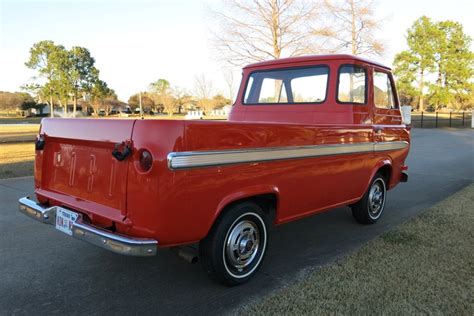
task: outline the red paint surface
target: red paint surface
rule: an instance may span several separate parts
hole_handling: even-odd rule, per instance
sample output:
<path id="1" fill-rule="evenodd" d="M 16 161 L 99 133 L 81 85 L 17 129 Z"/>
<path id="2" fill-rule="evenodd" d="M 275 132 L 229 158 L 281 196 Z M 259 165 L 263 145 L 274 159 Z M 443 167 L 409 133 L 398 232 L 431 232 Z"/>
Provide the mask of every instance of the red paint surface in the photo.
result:
<path id="1" fill-rule="evenodd" d="M 157 239 L 162 247 L 193 242 L 204 238 L 224 206 L 236 200 L 263 194 L 273 194 L 277 201 L 275 223 L 279 224 L 356 201 L 364 194 L 371 178 L 379 168 L 388 165 L 392 167 L 390 189 L 399 182 L 409 148 L 393 151 L 243 164 L 172 171 L 167 167 L 167 155 L 171 152 L 334 144 L 349 144 L 361 142 L 410 140 L 408 129 L 402 124 L 400 110 L 382 110 L 373 108 L 373 90 L 370 86 L 373 67 L 381 69 L 379 65 L 345 55 L 296 58 L 250 65 L 244 69 L 242 86 L 228 121 L 132 120 L 91 120 L 43 119 L 41 133 L 45 135 L 46 143 L 45 149 L 36 153 L 35 176 L 36 193 L 40 202 L 65 206 L 81 212 L 95 225 L 114 228 L 121 233 L 133 236 Z M 241 104 L 246 78 L 253 70 L 310 65 L 325 64 L 330 67 L 329 89 L 326 100 L 323 104 L 247 106 Z M 354 62 L 367 68 L 369 77 L 368 105 L 337 104 L 335 98 L 338 66 Z M 132 140 L 133 154 L 122 162 L 116 161 L 111 154 L 115 144 Z M 153 167 L 147 172 L 143 172 L 139 165 L 139 152 L 143 148 L 153 154 Z M 375 134 L 374 129 L 382 129 L 380 134 Z"/>

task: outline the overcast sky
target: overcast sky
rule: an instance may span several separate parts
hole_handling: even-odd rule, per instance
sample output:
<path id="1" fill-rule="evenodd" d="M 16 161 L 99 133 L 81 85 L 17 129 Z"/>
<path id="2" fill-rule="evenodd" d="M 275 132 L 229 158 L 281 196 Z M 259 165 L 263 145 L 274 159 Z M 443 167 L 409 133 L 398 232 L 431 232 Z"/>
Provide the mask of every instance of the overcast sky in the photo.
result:
<path id="1" fill-rule="evenodd" d="M 209 35 L 211 24 L 206 8 L 218 0 L 201 1 L 197 0 L 113 1 L 79 1 L 51 0 L 45 1 L 0 0 L 0 91 L 18 91 L 21 85 L 28 82 L 34 73 L 24 66 L 33 43 L 43 40 L 52 40 L 69 48 L 73 46 L 83 46 L 89 49 L 94 57 L 101 76 L 117 93 L 120 99 L 127 101 L 130 95 L 140 90 L 145 91 L 149 83 L 160 78 L 166 78 L 174 85 L 193 90 L 193 76 L 205 73 L 213 82 L 217 90 L 226 91 L 223 82 L 221 67 L 213 58 Z M 406 30 L 419 16 L 426 15 L 435 20 L 454 20 L 463 24 L 465 32 L 474 38 L 474 1 L 460 0 L 378 0 L 377 5 L 377 17 L 385 19 L 379 36 L 385 39 L 388 49 L 385 55 L 377 60 L 391 66 L 394 54 L 406 48 L 405 39 Z"/>

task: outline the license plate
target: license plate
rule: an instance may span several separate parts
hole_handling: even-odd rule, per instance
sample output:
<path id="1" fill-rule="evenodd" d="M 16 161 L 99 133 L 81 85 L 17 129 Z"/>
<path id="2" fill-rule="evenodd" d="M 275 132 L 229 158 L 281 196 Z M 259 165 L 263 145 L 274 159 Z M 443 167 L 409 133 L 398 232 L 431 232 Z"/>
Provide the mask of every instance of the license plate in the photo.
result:
<path id="1" fill-rule="evenodd" d="M 72 236 L 72 227 L 79 215 L 79 214 L 70 211 L 65 209 L 59 208 L 57 208 L 56 215 L 56 229 L 71 236 Z"/>

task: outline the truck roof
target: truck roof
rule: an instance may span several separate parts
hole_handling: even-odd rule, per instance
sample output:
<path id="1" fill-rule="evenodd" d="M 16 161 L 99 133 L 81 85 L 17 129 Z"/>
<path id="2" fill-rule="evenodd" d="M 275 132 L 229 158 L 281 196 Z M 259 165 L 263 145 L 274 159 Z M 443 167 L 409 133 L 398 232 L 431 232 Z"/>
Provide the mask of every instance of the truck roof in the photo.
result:
<path id="1" fill-rule="evenodd" d="M 280 65 L 291 64 L 297 62 L 325 61 L 330 60 L 337 60 L 341 59 L 359 61 L 381 67 L 390 70 L 391 68 L 379 63 L 366 59 L 357 56 L 346 54 L 328 54 L 326 55 L 311 55 L 305 56 L 284 58 L 253 63 L 246 66 L 243 68 L 252 68 L 269 66 L 274 65 Z"/>

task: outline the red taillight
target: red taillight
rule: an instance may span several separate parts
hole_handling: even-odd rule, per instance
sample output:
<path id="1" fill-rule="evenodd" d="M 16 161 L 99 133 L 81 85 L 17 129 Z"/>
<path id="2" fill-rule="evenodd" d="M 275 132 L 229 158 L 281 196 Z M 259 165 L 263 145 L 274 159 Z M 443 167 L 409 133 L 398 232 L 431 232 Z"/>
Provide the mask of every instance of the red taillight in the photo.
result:
<path id="1" fill-rule="evenodd" d="M 151 169 L 153 162 L 153 158 L 150 152 L 146 150 L 142 150 L 140 154 L 139 162 L 141 170 L 146 172 L 147 171 Z"/>

